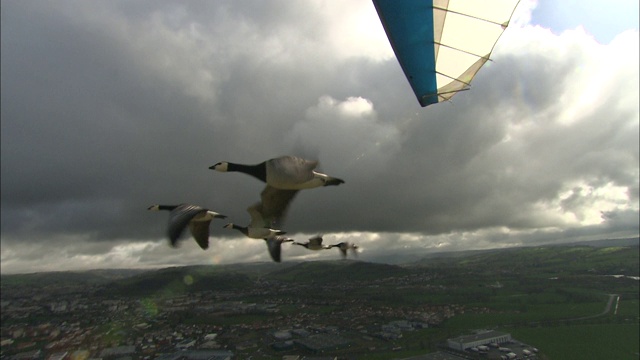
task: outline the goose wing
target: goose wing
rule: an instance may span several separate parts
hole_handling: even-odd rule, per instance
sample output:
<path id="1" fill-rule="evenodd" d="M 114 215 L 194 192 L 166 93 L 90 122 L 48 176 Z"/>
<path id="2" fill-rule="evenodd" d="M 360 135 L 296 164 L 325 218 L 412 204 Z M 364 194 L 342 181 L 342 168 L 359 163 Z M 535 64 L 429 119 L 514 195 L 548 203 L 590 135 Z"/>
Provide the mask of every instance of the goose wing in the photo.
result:
<path id="1" fill-rule="evenodd" d="M 314 178 L 313 171 L 319 163 L 317 162 L 293 156 L 284 156 L 277 158 L 271 159 L 267 161 L 267 170 L 268 176 L 272 178 L 277 183 L 304 183 Z"/>
<path id="2" fill-rule="evenodd" d="M 183 231 L 194 217 L 206 210 L 200 206 L 185 204 L 180 204 L 170 212 L 167 233 L 171 246 L 176 247 L 178 239 Z"/>
<path id="3" fill-rule="evenodd" d="M 334 247 L 338 247 L 343 258 L 345 258 L 347 255 L 347 249 L 349 248 L 349 244 L 344 242 L 340 242 L 342 243 L 339 243 L 331 246 Z"/>
<path id="4" fill-rule="evenodd" d="M 193 220 L 188 224 L 191 233 L 193 237 L 199 246 L 205 251 L 209 246 L 209 236 L 210 224 L 211 220 Z"/>
<path id="5" fill-rule="evenodd" d="M 266 241 L 269 253 L 272 259 L 276 262 L 281 262 L 281 246 L 284 241 L 292 241 L 284 236 L 274 236 L 263 239 Z"/>
<path id="6" fill-rule="evenodd" d="M 251 217 L 251 227 L 267 227 L 280 229 L 284 222 L 287 211 L 291 202 L 299 190 L 284 190 L 275 188 L 267 185 L 261 193 L 261 200 L 247 209 Z"/>
<path id="7" fill-rule="evenodd" d="M 246 209 L 251 218 L 251 223 L 247 226 L 253 228 L 257 228 L 272 227 L 265 220 L 262 215 L 261 211 L 262 203 L 258 202 Z"/>

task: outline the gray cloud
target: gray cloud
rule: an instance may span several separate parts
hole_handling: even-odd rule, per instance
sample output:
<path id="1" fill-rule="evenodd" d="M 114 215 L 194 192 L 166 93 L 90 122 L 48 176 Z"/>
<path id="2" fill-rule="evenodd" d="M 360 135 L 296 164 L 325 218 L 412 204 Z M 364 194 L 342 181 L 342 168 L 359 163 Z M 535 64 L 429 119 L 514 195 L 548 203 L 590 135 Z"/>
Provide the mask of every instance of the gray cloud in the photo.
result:
<path id="1" fill-rule="evenodd" d="M 312 2 L 246 1 L 213 2 L 102 2 L 60 1 L 53 3 L 11 0 L 3 2 L 2 21 L 1 164 L 2 272 L 60 262 L 93 265 L 98 258 L 107 266 L 215 263 L 268 258 L 262 242 L 240 239 L 217 223 L 212 223 L 212 251 L 203 253 L 187 244 L 178 250 L 168 248 L 163 237 L 167 214 L 146 212 L 150 204 L 190 202 L 210 207 L 239 223 L 249 221 L 245 208 L 257 200 L 263 185 L 244 174 L 220 174 L 207 169 L 220 160 L 252 164 L 285 153 L 320 159 L 322 170 L 347 181 L 340 187 L 302 191 L 291 206 L 286 230 L 302 238 L 315 233 L 358 239 L 371 256 L 408 247 L 423 249 L 459 249 L 533 243 L 579 237 L 633 236 L 638 234 L 638 31 L 621 34 L 608 45 L 601 45 L 579 30 L 556 35 L 534 26 L 509 27 L 494 50 L 494 61 L 481 70 L 470 91 L 455 96 L 452 102 L 420 109 L 394 57 L 370 2 L 352 3 L 347 12 Z M 355 33 L 358 13 L 380 39 Z M 295 248 L 292 257 L 310 255 Z"/>

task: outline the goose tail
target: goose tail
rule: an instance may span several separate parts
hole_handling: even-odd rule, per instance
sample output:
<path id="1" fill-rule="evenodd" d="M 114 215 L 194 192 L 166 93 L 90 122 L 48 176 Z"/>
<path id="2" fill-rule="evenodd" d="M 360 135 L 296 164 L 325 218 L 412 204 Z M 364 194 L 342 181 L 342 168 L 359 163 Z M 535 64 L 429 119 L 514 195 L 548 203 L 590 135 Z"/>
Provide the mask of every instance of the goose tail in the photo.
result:
<path id="1" fill-rule="evenodd" d="M 324 186 L 336 186 L 341 184 L 344 183 L 344 180 L 337 178 L 332 177 L 328 177 L 324 184 Z"/>

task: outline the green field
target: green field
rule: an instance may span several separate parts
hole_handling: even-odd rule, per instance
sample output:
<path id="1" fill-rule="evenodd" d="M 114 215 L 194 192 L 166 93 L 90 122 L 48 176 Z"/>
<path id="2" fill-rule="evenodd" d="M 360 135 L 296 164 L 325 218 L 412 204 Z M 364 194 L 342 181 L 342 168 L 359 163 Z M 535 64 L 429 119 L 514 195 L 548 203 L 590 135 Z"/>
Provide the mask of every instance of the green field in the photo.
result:
<path id="1" fill-rule="evenodd" d="M 631 323 L 619 324 L 574 325 L 550 327 L 509 329 L 501 329 L 511 333 L 513 337 L 528 344 L 535 344 L 548 359 L 571 360 L 600 360 L 604 359 L 629 360 L 639 358 L 639 327 L 637 321 Z"/>
<path id="2" fill-rule="evenodd" d="M 188 328 L 215 326 L 223 328 L 221 341 L 230 344 L 253 343 L 253 347 L 237 351 L 238 358 L 270 359 L 284 354 L 270 348 L 272 331 L 282 328 L 331 326 L 350 341 L 350 346 L 329 351 L 336 356 L 360 359 L 399 359 L 438 351 L 446 339 L 470 333 L 479 329 L 492 329 L 509 333 L 517 340 L 539 349 L 539 358 L 556 360 L 587 359 L 639 359 L 639 257 L 638 247 L 555 246 L 488 251 L 431 258 L 402 266 L 354 261 L 312 261 L 299 263 L 178 267 L 127 275 L 102 272 L 69 274 L 63 273 L 3 276 L 1 286 L 4 302 L 6 294 L 14 294 L 19 305 L 45 289 L 52 300 L 43 300 L 37 311 L 18 318 L 3 313 L 3 327 L 73 322 L 66 317 L 73 315 L 76 322 L 88 327 L 102 323 L 110 325 L 97 327 L 98 337 L 109 343 L 141 336 L 129 328 L 142 321 L 153 321 L 156 328 L 172 329 L 179 325 Z M 56 313 L 47 310 L 47 304 L 65 295 L 77 299 L 79 295 L 99 300 L 114 298 L 131 305 L 128 311 L 113 313 L 96 311 L 85 314 Z M 429 319 L 429 327 L 402 331 L 402 338 L 382 340 L 379 334 L 382 325 L 397 320 L 427 319 L 420 317 L 427 313 L 439 315 Z M 260 305 L 268 304 L 269 311 L 228 311 L 226 307 L 214 307 L 224 302 Z M 195 299 L 180 311 L 162 312 L 175 299 Z M 12 355 L 22 350 L 16 346 L 2 350 L 4 355 Z M 215 311 L 198 310 L 201 301 L 210 305 Z M 608 306 L 609 299 L 621 299 Z M 22 338 L 16 345 L 30 341 Z"/>

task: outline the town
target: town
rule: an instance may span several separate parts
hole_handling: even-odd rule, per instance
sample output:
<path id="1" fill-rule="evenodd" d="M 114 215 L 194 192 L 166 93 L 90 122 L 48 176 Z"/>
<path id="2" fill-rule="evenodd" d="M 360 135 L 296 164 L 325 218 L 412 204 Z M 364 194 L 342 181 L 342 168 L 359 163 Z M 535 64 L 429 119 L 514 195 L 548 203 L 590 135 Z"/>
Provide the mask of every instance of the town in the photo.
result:
<path id="1" fill-rule="evenodd" d="M 559 263 L 548 255 L 576 257 L 577 248 L 538 250 L 539 258 L 522 261 L 515 252 L 508 257 L 495 254 L 467 258 L 432 260 L 426 265 L 399 266 L 359 261 L 321 261 L 279 264 L 259 263 L 242 265 L 178 267 L 154 270 L 51 273 L 2 276 L 0 360 L 179 360 L 266 359 L 421 359 L 528 359 L 543 358 L 543 344 L 526 343 L 509 332 L 524 328 L 555 329 L 577 324 L 592 325 L 619 324 L 621 330 L 637 324 L 637 248 L 615 251 L 584 250 L 584 264 L 574 261 L 574 272 L 581 275 L 551 276 L 556 270 L 545 265 L 546 257 L 553 266 Z M 601 276 L 613 265 L 617 267 L 631 265 L 626 277 Z M 631 315 L 617 315 L 620 298 L 624 299 L 620 311 Z M 513 261 L 514 266 L 500 266 L 499 261 Z M 495 265 L 489 268 L 483 265 L 489 261 Z M 532 252 L 523 250 L 528 258 Z"/>
<path id="2" fill-rule="evenodd" d="M 307 354 L 319 354 L 329 351 L 336 351 L 347 357 L 378 351 L 402 350 L 395 342 L 408 332 L 435 327 L 448 318 L 467 312 L 489 312 L 489 308 L 468 308 L 458 304 L 403 307 L 379 306 L 349 296 L 309 297 L 309 293 L 340 294 L 355 293 L 367 288 L 373 291 L 428 282 L 425 278 L 414 275 L 401 276 L 364 282 L 353 282 L 318 284 L 293 283 L 261 279 L 249 286 L 233 291 L 196 291 L 165 297 L 133 298 L 129 296 L 113 297 L 102 285 L 31 288 L 10 294 L 2 293 L 2 357 L 17 360 L 43 359 L 56 360 L 66 355 L 71 359 L 115 358 L 152 359 L 181 350 L 207 350 L 209 355 L 242 358 L 266 356 L 300 350 Z M 268 299 L 263 302 L 247 302 L 241 299 L 258 297 Z M 186 284 L 190 283 L 188 274 L 181 280 Z"/>

